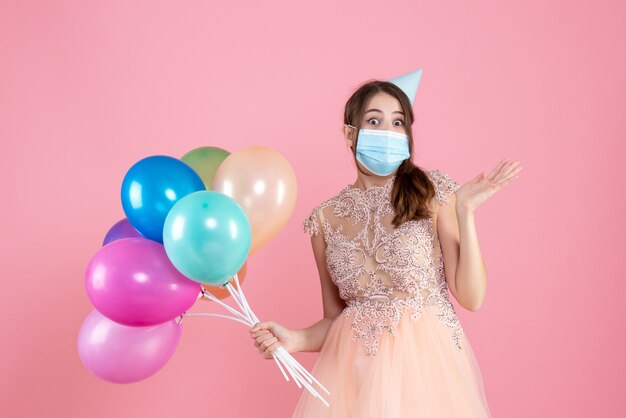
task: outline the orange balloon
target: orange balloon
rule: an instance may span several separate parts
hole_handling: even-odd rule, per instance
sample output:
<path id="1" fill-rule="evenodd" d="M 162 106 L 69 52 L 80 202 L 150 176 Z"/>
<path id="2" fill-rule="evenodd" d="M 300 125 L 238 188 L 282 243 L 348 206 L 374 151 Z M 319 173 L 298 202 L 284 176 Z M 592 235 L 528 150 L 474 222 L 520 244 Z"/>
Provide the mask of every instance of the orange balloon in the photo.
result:
<path id="1" fill-rule="evenodd" d="M 224 299 L 231 296 L 229 291 L 225 287 L 219 286 L 213 286 L 202 284 L 202 287 L 213 295 L 219 299 Z M 237 274 L 239 280 L 239 284 L 242 285 L 247 272 L 247 260 L 246 260 Z M 203 300 L 211 302 L 209 299 L 203 298 Z M 234 283 L 233 285 L 235 288 L 236 286 Z"/>
<path id="2" fill-rule="evenodd" d="M 297 184 L 295 174 L 291 166 L 285 157 L 272 148 L 261 146 L 249 146 L 232 153 L 221 163 L 213 179 L 212 189 L 233 198 L 242 208 L 246 214 L 250 223 L 252 232 L 250 254 L 256 251 L 275 236 L 287 222 L 292 213 L 295 206 L 297 195 Z"/>

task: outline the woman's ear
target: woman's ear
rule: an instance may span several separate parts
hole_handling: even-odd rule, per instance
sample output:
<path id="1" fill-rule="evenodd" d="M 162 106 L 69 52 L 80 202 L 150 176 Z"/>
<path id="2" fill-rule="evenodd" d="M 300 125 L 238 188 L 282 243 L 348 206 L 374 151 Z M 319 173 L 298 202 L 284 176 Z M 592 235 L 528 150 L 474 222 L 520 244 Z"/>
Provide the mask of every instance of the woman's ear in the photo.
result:
<path id="1" fill-rule="evenodd" d="M 355 129 L 347 124 L 344 124 L 344 139 L 346 143 L 347 146 L 352 149 L 355 136 Z"/>

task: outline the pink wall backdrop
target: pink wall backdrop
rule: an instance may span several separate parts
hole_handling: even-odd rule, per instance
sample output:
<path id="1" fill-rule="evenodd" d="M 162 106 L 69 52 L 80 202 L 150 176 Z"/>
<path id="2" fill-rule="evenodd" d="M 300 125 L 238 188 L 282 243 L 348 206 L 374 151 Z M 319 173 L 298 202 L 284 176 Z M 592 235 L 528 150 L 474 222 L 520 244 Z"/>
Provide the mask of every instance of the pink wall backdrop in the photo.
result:
<path id="1" fill-rule="evenodd" d="M 274 147 L 290 161 L 298 177 L 298 202 L 289 223 L 274 240 L 250 257 L 245 292 L 261 319 L 273 319 L 291 327 L 305 327 L 322 317 L 321 293 L 309 240 L 299 226 L 313 207 L 356 179 L 353 163 L 341 136 L 342 107 L 354 88 L 369 78 L 388 78 L 419 68 L 425 70 L 415 102 L 416 163 L 426 168 L 440 168 L 462 183 L 508 156 L 522 161 L 521 177 L 479 208 L 476 223 L 490 278 L 487 300 L 475 314 L 455 306 L 481 365 L 487 394 L 495 417 L 621 417 L 626 383 L 626 311 L 623 303 L 626 287 L 624 169 L 626 126 L 626 3 L 622 1 L 390 1 L 302 2 L 108 1 L 4 1 L 0 5 L 0 166 L 2 183 L 0 409 L 1 417 L 289 417 L 301 391 L 285 381 L 272 361 L 262 360 L 243 326 L 212 317 L 185 318 L 182 340 L 170 362 L 152 378 L 133 385 L 115 385 L 97 379 L 79 361 L 76 344 L 79 327 L 92 308 L 84 289 L 84 271 L 110 226 L 124 216 L 118 194 L 124 174 L 133 163 L 152 154 L 179 156 L 194 148 L 210 144 L 233 151 L 253 143 Z M 296 358 L 311 368 L 316 353 L 297 353 Z M 209 303 L 199 303 L 194 312 L 221 312 Z"/>

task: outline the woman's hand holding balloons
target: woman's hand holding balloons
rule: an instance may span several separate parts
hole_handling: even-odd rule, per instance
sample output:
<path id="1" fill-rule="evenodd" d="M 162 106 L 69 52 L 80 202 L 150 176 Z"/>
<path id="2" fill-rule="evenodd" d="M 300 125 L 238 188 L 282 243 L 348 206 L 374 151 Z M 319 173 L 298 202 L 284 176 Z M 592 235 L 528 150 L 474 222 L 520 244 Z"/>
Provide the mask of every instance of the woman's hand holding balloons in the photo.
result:
<path id="1" fill-rule="evenodd" d="M 290 353 L 297 351 L 298 331 L 289 329 L 273 321 L 264 321 L 256 324 L 249 329 L 250 334 L 254 341 L 254 343 L 264 359 L 269 359 L 273 358 L 273 352 L 281 346 Z"/>

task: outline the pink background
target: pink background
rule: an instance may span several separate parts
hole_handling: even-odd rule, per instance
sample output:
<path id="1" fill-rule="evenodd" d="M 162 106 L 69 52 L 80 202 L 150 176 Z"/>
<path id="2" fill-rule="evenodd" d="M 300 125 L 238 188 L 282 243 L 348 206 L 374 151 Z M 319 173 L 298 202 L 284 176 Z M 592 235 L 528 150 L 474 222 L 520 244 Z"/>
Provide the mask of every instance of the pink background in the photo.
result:
<path id="1" fill-rule="evenodd" d="M 478 358 L 494 417 L 622 417 L 618 400 L 626 387 L 625 228 L 624 169 L 626 122 L 626 4 L 622 1 L 539 1 L 507 2 L 492 0 L 470 2 L 317 2 L 308 4 L 255 2 L 75 1 L 4 1 L 0 7 L 0 122 L 2 191 L 0 417 L 196 417 L 289 416 L 301 392 L 291 383 L 286 383 L 272 361 L 262 360 L 243 326 L 216 318 L 185 318 L 182 340 L 170 362 L 152 378 L 136 384 L 116 385 L 101 381 L 84 368 L 77 355 L 76 340 L 80 325 L 92 308 L 84 289 L 84 270 L 110 226 L 124 216 L 118 194 L 125 171 L 138 159 L 159 153 L 179 157 L 193 148 L 212 144 L 232 151 L 251 144 L 271 145 L 289 159 L 298 177 L 298 202 L 290 221 L 274 240 L 250 257 L 244 290 L 259 317 L 302 328 L 321 318 L 321 295 L 309 240 L 300 225 L 313 207 L 356 179 L 353 163 L 341 136 L 343 105 L 353 90 L 368 78 L 389 78 L 419 68 L 425 70 L 415 102 L 416 162 L 424 168 L 440 168 L 462 183 L 508 156 L 523 162 L 522 176 L 480 207 L 476 215 L 480 242 L 489 273 L 487 301 L 476 314 L 455 306 Z M 317 354 L 300 352 L 295 356 L 309 368 Z M 222 312 L 211 304 L 199 303 L 193 310 Z"/>

